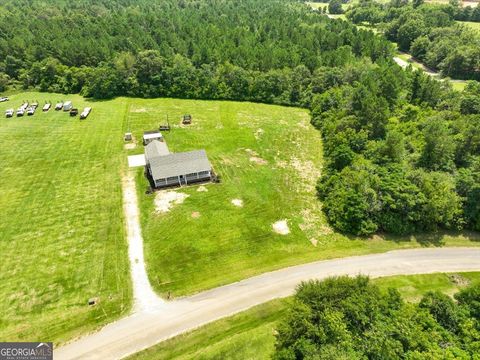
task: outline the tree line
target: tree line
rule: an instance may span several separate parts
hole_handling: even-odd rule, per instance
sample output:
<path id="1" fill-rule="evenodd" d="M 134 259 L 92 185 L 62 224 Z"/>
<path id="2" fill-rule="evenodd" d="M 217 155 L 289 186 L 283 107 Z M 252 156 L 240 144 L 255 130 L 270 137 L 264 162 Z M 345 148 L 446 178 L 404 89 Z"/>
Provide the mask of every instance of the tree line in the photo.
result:
<path id="1" fill-rule="evenodd" d="M 443 75 L 461 79 L 480 80 L 480 33 L 470 28 L 455 22 L 455 18 L 460 20 L 466 10 L 462 10 L 459 4 L 455 1 L 448 5 L 430 4 L 423 3 L 423 0 L 418 0 L 411 2 L 399 0 L 393 0 L 386 4 L 381 4 L 373 0 L 363 0 L 351 7 L 346 16 L 355 24 L 366 23 L 380 27 L 388 39 L 397 43 L 400 50 L 410 52 L 416 58 L 430 67 L 441 71 Z M 475 13 L 474 18 L 480 15 L 480 5 L 470 13 Z"/>
<path id="2" fill-rule="evenodd" d="M 473 283 L 454 295 L 454 299 L 438 291 L 430 291 L 423 296 L 418 303 L 409 303 L 404 301 L 396 289 L 381 290 L 366 277 L 359 276 L 355 278 L 341 277 L 301 283 L 297 289 L 285 319 L 279 324 L 273 359 L 279 360 L 308 359 L 328 360 L 369 359 L 407 359 L 411 360 L 434 359 L 477 359 L 480 349 L 480 284 Z"/>
<path id="3" fill-rule="evenodd" d="M 113 1 L 82 0 L 71 2 L 60 0 L 5 0 L 0 7 L 0 86 L 12 83 L 26 88 L 35 87 L 43 91 L 80 92 L 87 96 L 106 98 L 118 95 L 251 99 L 266 101 L 281 89 L 273 89 L 273 95 L 259 94 L 275 86 L 268 83 L 277 83 L 280 88 L 289 86 L 283 83 L 286 74 L 301 66 L 307 68 L 310 73 L 321 67 L 342 66 L 365 55 L 374 61 L 380 57 L 389 56 L 392 50 L 388 43 L 367 32 L 360 32 L 348 24 L 330 22 L 302 3 L 278 0 L 245 0 L 233 2 L 225 0 L 129 0 Z M 234 95 L 225 94 L 225 81 L 237 82 L 237 77 L 240 84 L 234 84 Z M 222 77 L 232 69 L 231 80 Z M 249 85 L 260 77 L 260 83 Z"/>
<path id="4" fill-rule="evenodd" d="M 454 92 L 448 83 L 440 82 L 419 71 L 400 71 L 386 63 L 360 67 L 355 78 L 343 81 L 321 94 L 315 95 L 312 101 L 312 123 L 321 130 L 324 141 L 324 154 L 327 164 L 318 186 L 318 191 L 328 218 L 335 227 L 345 232 L 366 235 L 379 231 L 400 234 L 434 231 L 440 229 L 463 229 L 480 230 L 480 87 L 478 82 L 470 82 L 463 93 Z"/>

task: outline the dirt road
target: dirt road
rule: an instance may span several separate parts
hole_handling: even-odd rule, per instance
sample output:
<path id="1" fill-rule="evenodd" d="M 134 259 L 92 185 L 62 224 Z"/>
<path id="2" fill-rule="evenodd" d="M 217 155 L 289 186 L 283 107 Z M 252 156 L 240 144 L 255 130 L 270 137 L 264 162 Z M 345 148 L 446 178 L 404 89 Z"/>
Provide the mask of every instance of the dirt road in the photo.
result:
<path id="1" fill-rule="evenodd" d="M 295 287 L 300 281 L 315 278 L 320 279 L 334 275 L 347 275 L 366 274 L 375 277 L 404 274 L 413 274 L 443 272 L 480 271 L 480 248 L 432 248 L 395 251 L 379 254 L 323 261 L 291 267 L 268 273 L 167 303 L 156 309 L 150 308 L 149 312 L 142 311 L 106 326 L 100 331 L 54 351 L 55 359 L 116 359 L 124 357 L 156 344 L 156 343 L 220 318 L 225 317 L 272 299 L 289 296 L 294 292 Z"/>
<path id="2" fill-rule="evenodd" d="M 143 241 L 139 219 L 139 214 L 135 180 L 133 171 L 129 171 L 124 177 L 122 182 L 123 200 L 124 211 L 126 222 L 126 228 L 129 250 L 130 267 L 132 279 L 134 304 L 133 309 L 134 312 L 148 312 L 154 309 L 162 308 L 166 303 L 156 295 L 151 286 L 146 271 L 144 260 Z"/>

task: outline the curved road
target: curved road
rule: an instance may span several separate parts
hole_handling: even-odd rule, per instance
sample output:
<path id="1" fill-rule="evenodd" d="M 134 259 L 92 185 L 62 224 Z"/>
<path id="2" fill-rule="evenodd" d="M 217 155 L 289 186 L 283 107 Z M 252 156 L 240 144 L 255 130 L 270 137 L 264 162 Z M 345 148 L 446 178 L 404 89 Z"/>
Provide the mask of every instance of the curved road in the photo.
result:
<path id="1" fill-rule="evenodd" d="M 442 272 L 480 271 L 480 248 L 430 248 L 424 249 L 401 250 L 378 254 L 315 262 L 274 271 L 167 303 L 157 308 L 151 308 L 134 314 L 108 325 L 99 331 L 55 350 L 54 355 L 55 359 L 118 359 L 152 346 L 159 342 L 207 323 L 233 314 L 270 300 L 291 295 L 299 282 L 310 279 L 320 279 L 334 275 L 348 275 L 365 274 L 374 277 Z"/>

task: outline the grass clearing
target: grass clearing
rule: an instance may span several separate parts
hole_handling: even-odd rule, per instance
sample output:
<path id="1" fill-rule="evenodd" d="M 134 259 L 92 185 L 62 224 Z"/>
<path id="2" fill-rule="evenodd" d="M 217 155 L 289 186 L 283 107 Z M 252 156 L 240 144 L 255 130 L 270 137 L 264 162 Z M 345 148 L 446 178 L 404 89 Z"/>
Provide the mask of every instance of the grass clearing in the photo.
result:
<path id="1" fill-rule="evenodd" d="M 310 261 L 379 252 L 402 248 L 424 246 L 429 244 L 472 245 L 470 238 L 478 238 L 478 234 L 440 234 L 399 238 L 377 236 L 367 239 L 349 237 L 333 232 L 324 219 L 315 192 L 315 185 L 322 170 L 322 142 L 319 132 L 309 124 L 309 115 L 306 110 L 269 105 L 223 101 L 200 101 L 167 99 L 137 100 L 130 103 L 127 120 L 136 138 L 140 138 L 143 130 L 154 128 L 168 116 L 173 127 L 172 132 L 163 134 L 170 149 L 174 152 L 205 148 L 215 170 L 222 178 L 221 184 L 206 184 L 207 191 L 197 191 L 198 186 L 185 187 L 178 191 L 188 195 L 181 204 L 173 205 L 167 213 L 155 212 L 155 195 L 144 194 L 148 185 L 141 168 L 136 173 L 148 272 L 153 288 L 163 295 L 180 296 L 240 280 L 260 273 Z M 273 232 L 273 223 L 286 219 L 289 230 L 288 235 Z M 191 126 L 180 126 L 180 116 L 185 113 L 191 113 L 194 118 Z M 242 199 L 242 207 L 232 204 L 232 199 Z M 252 156 L 265 162 L 251 161 Z M 140 147 L 130 153 L 142 152 Z"/>
<path id="2" fill-rule="evenodd" d="M 275 336 L 274 338 L 275 328 L 286 312 L 289 299 L 276 300 L 260 305 L 228 318 L 222 319 L 185 334 L 180 335 L 130 357 L 129 360 L 158 359 L 173 359 L 180 360 L 196 359 L 209 360 L 236 359 L 240 360 L 251 359 L 270 359 L 274 350 Z M 430 290 L 437 290 L 450 295 L 456 292 L 462 287 L 461 282 L 480 281 L 480 273 L 440 274 L 397 276 L 376 279 L 372 280 L 383 289 L 391 287 L 397 288 L 407 301 L 418 301 L 422 294 Z"/>
<path id="3" fill-rule="evenodd" d="M 461 91 L 460 92 L 464 90 L 467 84 L 467 81 L 451 81 L 452 88 L 457 91 Z"/>
<path id="4" fill-rule="evenodd" d="M 122 154 L 122 118 L 125 106 L 123 100 L 88 103 L 93 109 L 88 119 L 80 123 L 78 116 L 73 120 L 67 113 L 52 110 L 43 114 L 41 108 L 46 100 L 72 99 L 75 106 L 81 109 L 88 104 L 84 99 L 77 95 L 70 96 L 39 93 L 18 93 L 10 96 L 10 101 L 0 104 L 0 195 L 0 250 L 2 257 L 0 268 L 0 338 L 4 341 L 48 341 L 61 342 L 102 325 L 126 313 L 130 307 L 131 295 L 126 242 L 124 236 L 120 175 L 124 161 Z M 34 116 L 15 117 L 7 119 L 3 116 L 6 108 L 18 108 L 24 100 L 37 100 L 40 105 Z M 93 308 L 87 305 L 88 298 L 99 297 L 101 303 Z"/>
<path id="5" fill-rule="evenodd" d="M 471 28 L 472 29 L 479 31 L 480 31 L 480 22 L 476 22 L 462 21 L 457 21 L 458 24 L 461 24 Z"/>

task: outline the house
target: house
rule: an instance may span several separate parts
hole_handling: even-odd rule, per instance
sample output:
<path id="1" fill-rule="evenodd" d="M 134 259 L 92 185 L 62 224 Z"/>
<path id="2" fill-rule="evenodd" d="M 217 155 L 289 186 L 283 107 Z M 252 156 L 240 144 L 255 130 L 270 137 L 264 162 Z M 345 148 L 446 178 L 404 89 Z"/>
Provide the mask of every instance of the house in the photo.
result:
<path id="1" fill-rule="evenodd" d="M 65 101 L 67 102 L 63 103 L 63 111 L 69 111 L 71 110 L 73 106 L 71 101 Z"/>
<path id="2" fill-rule="evenodd" d="M 179 186 L 186 185 L 197 182 L 210 181 L 213 174 L 212 167 L 207 157 L 205 150 L 200 150 L 178 153 L 170 153 L 165 142 L 153 140 L 145 147 L 145 152 L 146 166 L 148 173 L 151 177 L 156 188 L 171 186 Z"/>
<path id="3" fill-rule="evenodd" d="M 152 141 L 154 140 L 163 141 L 163 137 L 161 133 L 159 131 L 155 130 L 151 131 L 145 131 L 143 137 L 143 145 L 147 145 L 148 144 Z"/>
<path id="4" fill-rule="evenodd" d="M 192 116 L 188 114 L 187 115 L 183 115 L 182 122 L 184 124 L 191 124 L 192 120 Z"/>

